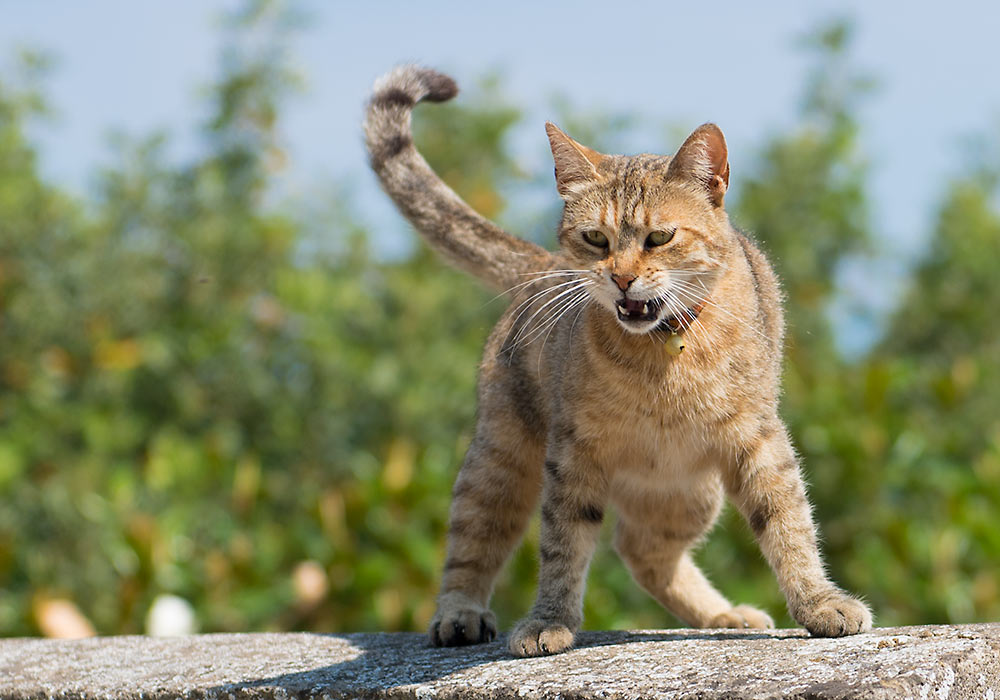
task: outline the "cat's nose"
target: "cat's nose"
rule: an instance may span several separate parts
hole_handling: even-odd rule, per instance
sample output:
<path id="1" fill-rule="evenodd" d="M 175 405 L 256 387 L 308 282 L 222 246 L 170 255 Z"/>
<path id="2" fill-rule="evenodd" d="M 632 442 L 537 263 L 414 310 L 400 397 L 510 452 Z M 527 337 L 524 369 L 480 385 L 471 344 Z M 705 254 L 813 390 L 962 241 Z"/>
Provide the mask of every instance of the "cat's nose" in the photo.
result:
<path id="1" fill-rule="evenodd" d="M 636 279 L 636 275 L 632 274 L 611 274 L 612 279 L 623 292 L 627 290 L 631 283 Z"/>

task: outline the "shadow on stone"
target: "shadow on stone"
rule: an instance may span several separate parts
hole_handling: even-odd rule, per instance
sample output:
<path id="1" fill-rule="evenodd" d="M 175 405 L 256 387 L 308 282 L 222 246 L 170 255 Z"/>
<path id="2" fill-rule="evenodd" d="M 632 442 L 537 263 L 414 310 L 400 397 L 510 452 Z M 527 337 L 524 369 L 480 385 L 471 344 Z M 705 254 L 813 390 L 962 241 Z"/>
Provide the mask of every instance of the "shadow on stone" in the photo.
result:
<path id="1" fill-rule="evenodd" d="M 422 634 L 363 634 L 329 635 L 297 633 L 209 634 L 175 638 L 111 637 L 78 640 L 0 639 L 0 700 L 36 700 L 50 697 L 65 700 L 356 700 L 554 700 L 642 700 L 646 698 L 697 697 L 703 700 L 732 700 L 736 698 L 879 698 L 946 697 L 951 699 L 1000 697 L 1000 623 L 967 625 L 882 628 L 857 636 L 832 639 L 811 638 L 802 630 L 680 630 L 582 633 L 575 649 L 553 656 L 524 659 L 509 656 L 504 638 L 490 644 L 441 649 L 429 647 Z"/>
<path id="2" fill-rule="evenodd" d="M 344 654 L 354 656 L 348 660 L 291 673 L 284 673 L 239 683 L 220 685 L 207 690 L 207 697 L 251 695 L 256 698 L 272 695 L 309 696 L 320 691 L 333 697 L 385 696 L 410 686 L 421 686 L 448 678 L 477 667 L 490 666 L 491 676 L 505 667 L 522 670 L 525 665 L 556 665 L 569 654 L 613 646 L 619 654 L 627 646 L 669 642 L 690 643 L 766 640 L 772 642 L 784 640 L 793 641 L 810 637 L 804 630 L 715 630 L 689 630 L 644 631 L 580 632 L 574 649 L 563 654 L 527 659 L 516 658 L 507 650 L 507 634 L 490 643 L 440 648 L 428 645 L 425 635 L 407 633 L 385 634 L 307 635 L 313 637 L 339 641 L 345 645 Z"/>

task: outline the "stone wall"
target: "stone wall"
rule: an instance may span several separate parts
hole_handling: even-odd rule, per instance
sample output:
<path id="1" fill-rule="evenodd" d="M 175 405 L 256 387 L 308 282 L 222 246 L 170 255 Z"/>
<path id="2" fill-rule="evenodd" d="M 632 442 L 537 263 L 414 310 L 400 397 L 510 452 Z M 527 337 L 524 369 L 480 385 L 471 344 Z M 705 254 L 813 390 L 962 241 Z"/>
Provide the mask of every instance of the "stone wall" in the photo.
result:
<path id="1" fill-rule="evenodd" d="M 577 648 L 559 656 L 519 660 L 508 656 L 504 640 L 469 648 L 433 649 L 417 634 L 221 634 L 173 638 L 115 637 L 68 641 L 33 639 L 0 639 L 0 698 L 24 700 L 31 698 L 99 699 L 217 698 L 231 700 L 258 698 L 376 699 L 381 698 L 480 700 L 504 698 L 617 699 L 693 697 L 702 698 L 978 698 L 1000 700 L 1000 623 L 975 625 L 884 628 L 862 635 L 838 639 L 813 639 L 800 630 L 757 631 L 689 630 L 581 633 Z"/>

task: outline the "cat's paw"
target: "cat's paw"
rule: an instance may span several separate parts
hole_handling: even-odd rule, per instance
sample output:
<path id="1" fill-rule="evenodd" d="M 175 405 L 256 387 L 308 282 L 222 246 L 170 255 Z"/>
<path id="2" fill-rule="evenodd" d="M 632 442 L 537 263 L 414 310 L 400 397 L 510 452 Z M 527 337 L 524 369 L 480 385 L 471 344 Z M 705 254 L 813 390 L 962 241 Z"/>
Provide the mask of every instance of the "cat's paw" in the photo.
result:
<path id="1" fill-rule="evenodd" d="M 866 605 L 858 600 L 840 591 L 837 591 L 819 599 L 815 603 L 802 605 L 794 612 L 794 616 L 813 636 L 824 637 L 837 637 L 869 631 L 872 627 L 872 614 Z"/>
<path id="2" fill-rule="evenodd" d="M 460 594 L 446 594 L 438 600 L 438 609 L 431 622 L 428 633 L 430 643 L 434 646 L 458 646 L 493 641 L 497 635 L 496 617 L 491 611 L 464 595 Z"/>
<path id="3" fill-rule="evenodd" d="M 511 633 L 509 640 L 509 649 L 514 656 L 525 657 L 547 655 L 562 652 L 572 647 L 574 639 L 574 633 L 566 626 L 561 623 L 529 618 L 518 623 Z"/>
<path id="4" fill-rule="evenodd" d="M 748 605 L 739 605 L 712 618 L 706 626 L 712 628 L 738 628 L 771 629 L 775 626 L 773 620 L 767 613 Z"/>

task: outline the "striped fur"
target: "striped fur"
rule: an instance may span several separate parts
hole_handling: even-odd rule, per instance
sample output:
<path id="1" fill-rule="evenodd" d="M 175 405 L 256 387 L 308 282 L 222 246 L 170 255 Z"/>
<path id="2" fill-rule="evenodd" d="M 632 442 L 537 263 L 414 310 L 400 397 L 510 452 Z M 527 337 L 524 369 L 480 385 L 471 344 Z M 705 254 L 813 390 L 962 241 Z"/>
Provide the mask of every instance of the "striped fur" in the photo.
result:
<path id="1" fill-rule="evenodd" d="M 776 575 L 793 617 L 816 635 L 836 636 L 870 629 L 870 611 L 826 578 L 796 454 L 778 412 L 783 327 L 780 290 L 772 270 L 753 242 L 730 225 L 724 207 L 730 167 L 722 131 L 710 123 L 695 130 L 674 156 L 608 156 L 579 145 L 553 125 L 547 127 L 554 158 L 557 190 L 565 202 L 557 253 L 548 253 L 505 233 L 474 213 L 437 179 L 413 147 L 408 125 L 410 108 L 422 99 L 443 99 L 455 94 L 453 82 L 437 73 L 406 66 L 377 84 L 366 127 L 373 165 L 390 195 L 426 238 L 453 261 L 493 286 L 509 290 L 513 301 L 488 339 L 481 368 L 477 428 L 453 490 L 447 556 L 429 640 L 438 646 L 492 641 L 498 628 L 488 605 L 497 575 L 524 532 L 533 511 L 542 504 L 538 598 L 529 616 L 515 626 L 508 640 L 510 650 L 521 657 L 553 653 L 569 648 L 580 625 L 586 572 L 606 513 L 613 506 L 618 518 L 614 545 L 639 584 L 682 621 L 698 627 L 773 627 L 766 612 L 726 601 L 696 566 L 690 553 L 712 526 L 727 495 L 745 517 Z M 704 309 L 683 326 L 688 349 L 676 356 L 665 352 L 665 321 L 698 304 Z"/>
<path id="2" fill-rule="evenodd" d="M 509 234 L 474 211 L 432 171 L 413 144 L 410 122 L 412 108 L 421 101 L 441 102 L 449 100 L 457 94 L 457 86 L 451 78 L 431 70 L 401 65 L 377 82 L 368 105 L 364 127 L 371 165 L 385 190 L 403 213 L 430 244 L 453 263 L 499 291 L 507 289 L 524 280 L 522 273 L 545 268 L 552 255 L 538 246 Z"/>

